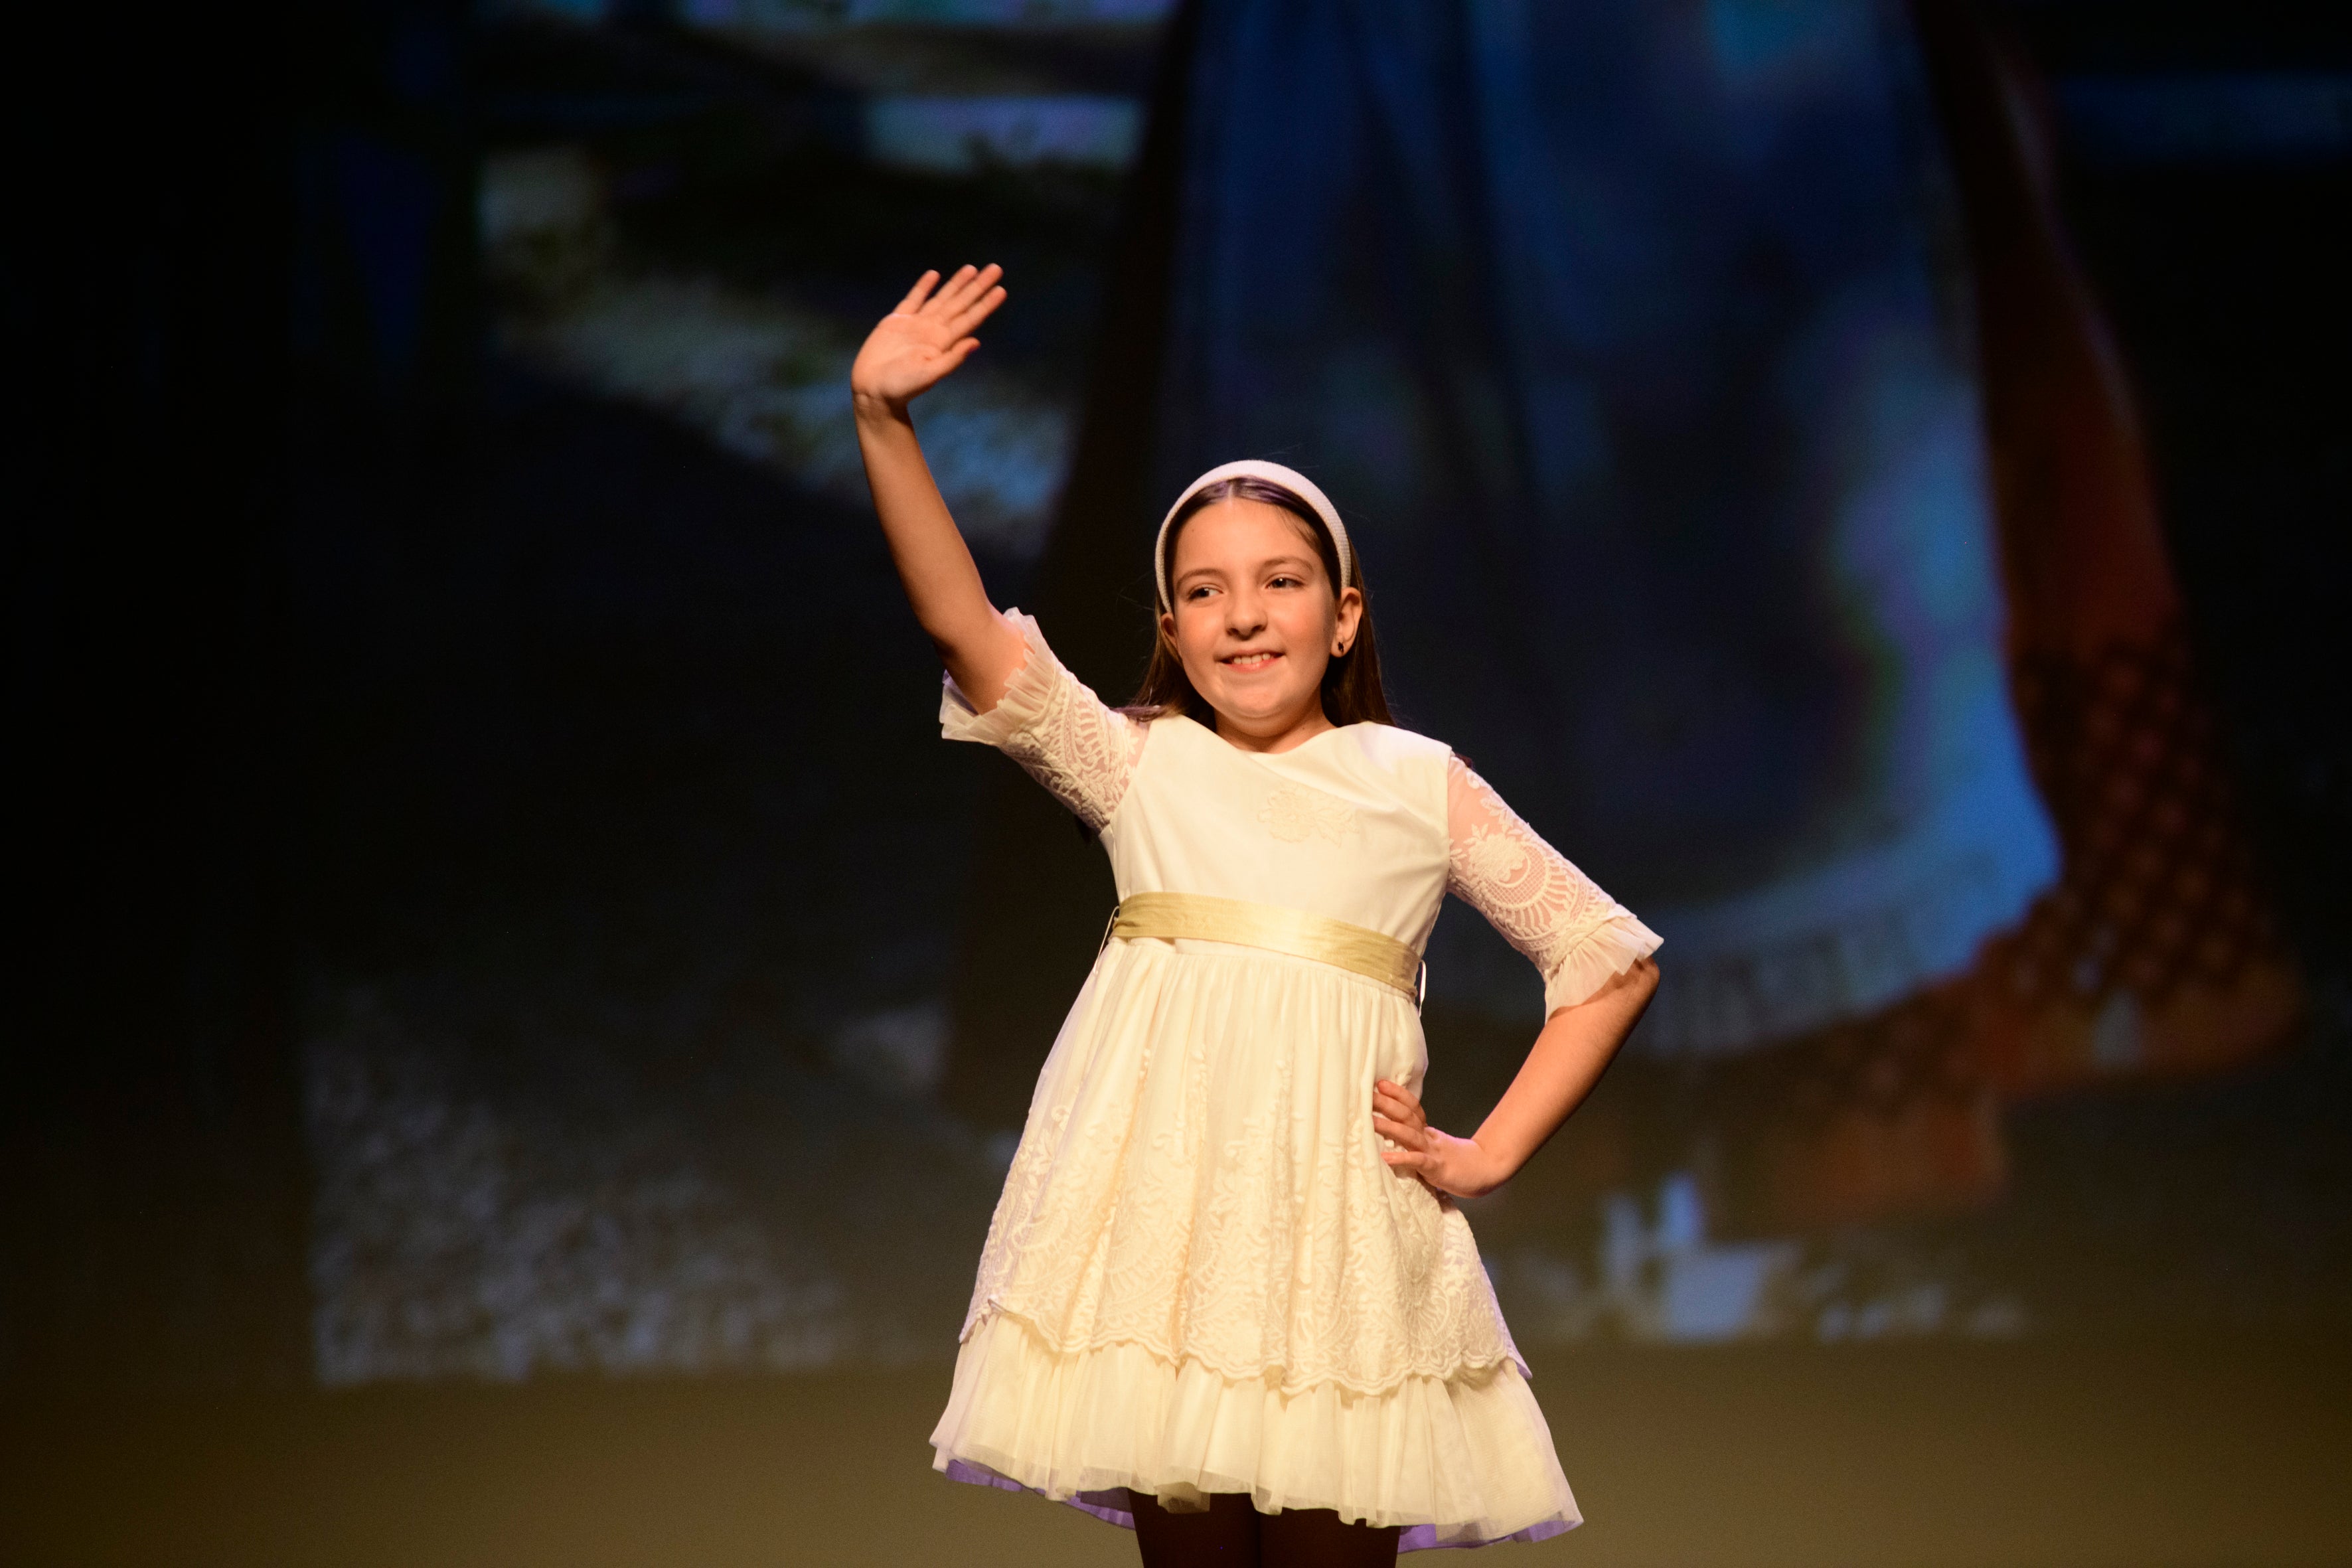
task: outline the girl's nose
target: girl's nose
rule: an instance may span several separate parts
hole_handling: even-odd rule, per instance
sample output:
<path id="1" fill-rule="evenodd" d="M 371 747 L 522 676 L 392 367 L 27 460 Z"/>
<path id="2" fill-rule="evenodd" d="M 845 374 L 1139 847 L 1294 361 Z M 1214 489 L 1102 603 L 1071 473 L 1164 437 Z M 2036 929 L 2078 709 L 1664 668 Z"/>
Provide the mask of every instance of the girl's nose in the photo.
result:
<path id="1" fill-rule="evenodd" d="M 1227 631 L 1234 636 L 1245 638 L 1263 629 L 1267 621 L 1262 606 L 1254 595 L 1237 593 L 1227 595 L 1225 602 Z"/>

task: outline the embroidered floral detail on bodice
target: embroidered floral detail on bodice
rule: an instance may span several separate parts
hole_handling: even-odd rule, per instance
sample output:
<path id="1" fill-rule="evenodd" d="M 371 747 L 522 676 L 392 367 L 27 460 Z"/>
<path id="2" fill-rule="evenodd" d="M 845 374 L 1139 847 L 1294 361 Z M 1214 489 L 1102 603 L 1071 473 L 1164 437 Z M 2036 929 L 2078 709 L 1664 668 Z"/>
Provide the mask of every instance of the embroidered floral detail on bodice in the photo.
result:
<path id="1" fill-rule="evenodd" d="M 1359 831 L 1355 812 L 1346 805 L 1321 793 L 1294 785 L 1286 785 L 1271 792 L 1256 816 L 1275 838 L 1288 843 L 1302 843 L 1313 836 L 1337 845 Z"/>

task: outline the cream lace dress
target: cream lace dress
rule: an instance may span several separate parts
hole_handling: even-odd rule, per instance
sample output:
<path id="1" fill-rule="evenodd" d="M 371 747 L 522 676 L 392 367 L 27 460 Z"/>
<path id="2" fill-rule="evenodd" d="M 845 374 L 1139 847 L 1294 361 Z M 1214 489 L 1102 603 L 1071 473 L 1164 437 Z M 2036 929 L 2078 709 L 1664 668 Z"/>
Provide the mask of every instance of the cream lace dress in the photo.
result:
<path id="1" fill-rule="evenodd" d="M 1259 1510 L 1332 1509 L 1348 1521 L 1404 1527 L 1401 1550 L 1545 1538 L 1580 1518 L 1462 1214 L 1417 1178 L 1385 1166 L 1371 1120 L 1372 1082 L 1386 1076 L 1418 1092 L 1427 1058 L 1415 1003 L 1395 988 L 1332 964 L 1224 942 L 1121 939 L 1107 942 L 1045 1061 L 983 1250 L 946 1410 L 931 1437 L 938 1468 L 956 1479 L 1034 1490 L 1128 1525 L 1135 1489 L 1180 1509 L 1213 1491 L 1248 1492 Z M 1656 937 L 1537 837 L 1444 745 L 1388 725 L 1347 725 L 1276 755 L 1244 752 L 1187 718 L 1138 723 L 1108 709 L 1054 658 L 1033 619 L 1007 611 L 1029 651 L 1002 701 L 979 714 L 950 681 L 941 709 L 947 736 L 999 746 L 1101 837 L 1120 895 L 1169 890 L 1307 910 L 1423 947 L 1449 889 L 1482 911 L 1545 975 L 1548 1010 L 1580 1002 L 1659 944 Z"/>

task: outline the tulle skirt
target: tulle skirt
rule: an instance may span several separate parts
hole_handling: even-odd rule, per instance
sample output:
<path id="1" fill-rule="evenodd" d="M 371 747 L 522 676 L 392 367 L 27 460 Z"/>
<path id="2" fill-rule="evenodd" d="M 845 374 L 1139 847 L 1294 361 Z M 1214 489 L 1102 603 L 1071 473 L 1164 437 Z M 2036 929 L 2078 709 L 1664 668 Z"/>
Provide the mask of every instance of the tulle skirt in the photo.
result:
<path id="1" fill-rule="evenodd" d="M 1414 1377 L 1382 1394 L 1358 1394 L 1328 1383 L 1286 1394 L 1265 1380 L 1230 1380 L 1189 1361 L 1172 1364 L 1141 1346 L 1119 1345 L 1072 1354 L 1053 1352 L 1020 1319 L 998 1314 L 969 1336 L 959 1355 L 950 1403 L 932 1436 L 936 1468 L 954 1479 L 1037 1492 L 1131 1529 L 1133 1490 L 1174 1509 L 1199 1508 L 1206 1492 L 1247 1493 L 1259 1511 L 1328 1508 L 1348 1521 L 1403 1528 L 1400 1551 L 1547 1539 L 1581 1521 L 1540 1411 L 1517 1366 L 1510 1361 L 1451 1380 Z"/>
<path id="2" fill-rule="evenodd" d="M 1403 1528 L 1402 1550 L 1546 1538 L 1580 1521 L 1575 1503 L 1460 1212 L 1381 1162 L 1369 1111 L 1376 1076 L 1417 1084 L 1426 1058 L 1412 1005 L 1387 986 L 1328 965 L 1216 943 L 1110 942 L 1046 1062 L 983 1258 L 946 1410 L 932 1436 L 937 1468 L 955 1479 L 1032 1490 L 1131 1526 L 1131 1490 L 1181 1510 L 1211 1492 L 1247 1493 L 1259 1510 L 1333 1509 L 1346 1521 Z"/>
<path id="3" fill-rule="evenodd" d="M 1276 1372 L 1286 1394 L 1328 1381 L 1364 1394 L 1386 1389 L 1410 1375 L 1446 1378 L 1517 1356 L 1464 1215 L 1409 1173 L 1387 1167 L 1370 1115 L 1374 1081 L 1384 1076 L 1417 1091 L 1427 1058 L 1413 1003 L 1392 987 L 1327 963 L 1221 943 L 1112 941 L 1100 956 L 1045 1063 L 986 1239 L 961 1338 L 996 1311 L 1022 1319 L 1057 1352 L 1131 1342 L 1239 1380 Z"/>

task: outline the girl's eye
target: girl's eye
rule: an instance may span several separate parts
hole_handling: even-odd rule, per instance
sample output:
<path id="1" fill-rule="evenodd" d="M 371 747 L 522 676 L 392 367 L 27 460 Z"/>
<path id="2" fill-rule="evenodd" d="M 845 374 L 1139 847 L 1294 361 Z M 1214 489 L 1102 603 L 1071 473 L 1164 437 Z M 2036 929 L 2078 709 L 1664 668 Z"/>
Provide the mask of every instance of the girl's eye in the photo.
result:
<path id="1" fill-rule="evenodd" d="M 1300 584 L 1300 580 L 1293 576 L 1282 575 L 1270 580 L 1269 586 L 1296 586 Z"/>

